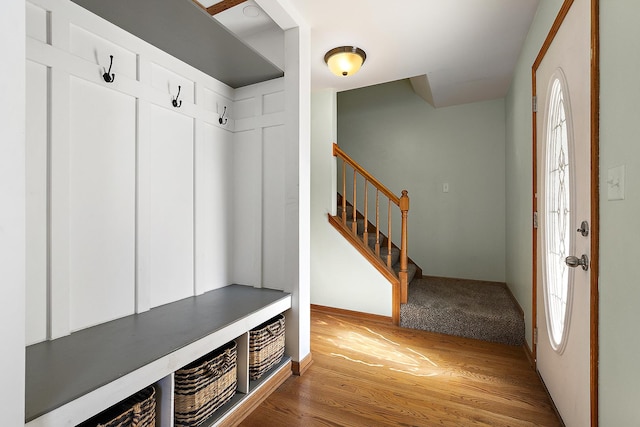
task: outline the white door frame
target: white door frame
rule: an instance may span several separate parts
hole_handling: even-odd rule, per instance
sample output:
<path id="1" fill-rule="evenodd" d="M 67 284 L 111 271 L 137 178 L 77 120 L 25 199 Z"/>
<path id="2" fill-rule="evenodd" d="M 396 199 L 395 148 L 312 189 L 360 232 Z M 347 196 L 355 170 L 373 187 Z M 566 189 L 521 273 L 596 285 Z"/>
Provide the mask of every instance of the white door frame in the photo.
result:
<path id="1" fill-rule="evenodd" d="M 598 341 L 599 307 L 598 281 L 599 275 L 599 135 L 599 6 L 599 0 L 591 0 L 591 97 L 591 222 L 590 226 L 591 252 L 590 266 L 591 270 L 590 291 L 590 329 L 591 427 L 598 427 L 598 356 L 599 352 Z M 536 72 L 569 10 L 574 0 L 565 0 L 548 34 L 532 67 L 532 95 L 536 100 Z M 534 225 L 532 229 L 532 276 L 532 327 L 533 331 L 532 344 L 532 359 L 535 367 L 537 355 L 537 229 Z M 532 203 L 534 213 L 538 211 L 536 196 L 537 192 L 537 114 L 534 107 L 532 114 L 533 152 L 533 180 Z"/>

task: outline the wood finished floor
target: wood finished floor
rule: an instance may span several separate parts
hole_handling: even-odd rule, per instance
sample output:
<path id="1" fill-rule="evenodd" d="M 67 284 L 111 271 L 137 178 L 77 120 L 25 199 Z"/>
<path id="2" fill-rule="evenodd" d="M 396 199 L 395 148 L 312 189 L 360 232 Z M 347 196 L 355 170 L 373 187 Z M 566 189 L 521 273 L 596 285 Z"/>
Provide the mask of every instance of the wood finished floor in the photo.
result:
<path id="1" fill-rule="evenodd" d="M 536 374 L 529 364 L 522 348 L 399 328 L 386 324 L 312 311 L 311 320 L 311 348 L 314 362 L 303 376 L 289 378 L 244 421 L 241 426 L 454 426 L 561 426 Z"/>

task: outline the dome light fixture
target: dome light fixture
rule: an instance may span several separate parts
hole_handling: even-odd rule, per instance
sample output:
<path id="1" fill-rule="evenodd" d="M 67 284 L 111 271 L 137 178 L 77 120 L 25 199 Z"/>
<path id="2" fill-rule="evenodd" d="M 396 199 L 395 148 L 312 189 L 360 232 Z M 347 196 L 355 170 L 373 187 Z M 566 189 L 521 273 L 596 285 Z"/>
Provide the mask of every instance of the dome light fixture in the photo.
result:
<path id="1" fill-rule="evenodd" d="M 366 54 L 362 49 L 352 46 L 340 46 L 332 49 L 325 54 L 324 59 L 328 66 L 331 72 L 338 76 L 349 76 L 355 74 L 366 60 Z"/>

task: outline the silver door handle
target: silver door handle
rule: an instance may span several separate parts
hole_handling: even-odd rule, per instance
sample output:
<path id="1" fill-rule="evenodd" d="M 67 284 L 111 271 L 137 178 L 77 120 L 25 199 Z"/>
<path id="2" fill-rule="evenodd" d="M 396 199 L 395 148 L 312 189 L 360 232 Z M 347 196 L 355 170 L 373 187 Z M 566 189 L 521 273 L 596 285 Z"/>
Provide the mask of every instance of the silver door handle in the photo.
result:
<path id="1" fill-rule="evenodd" d="M 565 260 L 566 265 L 573 268 L 580 266 L 582 266 L 583 271 L 587 271 L 589 267 L 589 260 L 588 255 L 584 254 L 579 258 L 575 256 L 568 256 Z"/>

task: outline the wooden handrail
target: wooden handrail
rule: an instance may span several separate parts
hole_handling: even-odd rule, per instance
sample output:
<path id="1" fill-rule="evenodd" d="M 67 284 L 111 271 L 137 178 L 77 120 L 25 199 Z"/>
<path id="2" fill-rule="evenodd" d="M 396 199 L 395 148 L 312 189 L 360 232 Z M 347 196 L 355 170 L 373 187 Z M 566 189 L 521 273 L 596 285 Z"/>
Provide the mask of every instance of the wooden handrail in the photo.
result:
<path id="1" fill-rule="evenodd" d="M 342 158 L 342 159 L 361 174 L 366 180 L 370 182 L 386 196 L 391 201 L 398 206 L 400 205 L 400 198 L 394 194 L 385 186 L 344 152 L 338 145 L 334 143 L 333 146 L 333 156 Z"/>
<path id="2" fill-rule="evenodd" d="M 333 222 L 330 215 L 330 220 L 334 225 L 339 224 L 344 228 L 340 230 L 358 249 L 362 254 L 370 258 L 371 262 L 389 279 L 393 286 L 392 299 L 392 315 L 394 323 L 399 324 L 400 303 L 407 303 L 408 291 L 408 254 L 407 221 L 409 206 L 408 192 L 404 189 L 400 197 L 396 196 L 385 186 L 343 151 L 338 145 L 333 143 L 333 156 L 342 159 L 342 196 L 341 205 L 342 209 L 340 221 Z M 396 275 L 392 265 L 392 202 L 399 208 L 401 216 L 400 258 L 399 271 Z M 381 248 L 380 233 L 380 192 L 388 199 L 386 252 L 386 258 L 383 262 L 379 257 Z M 375 204 L 375 224 L 371 225 L 375 228 L 375 242 L 373 250 L 369 245 L 368 183 L 373 185 L 376 191 Z M 358 235 L 357 218 L 357 178 L 359 173 L 364 180 L 363 212 L 364 228 L 362 238 Z M 350 228 L 347 222 L 346 171 L 347 165 L 353 169 L 352 208 L 352 215 Z"/>

